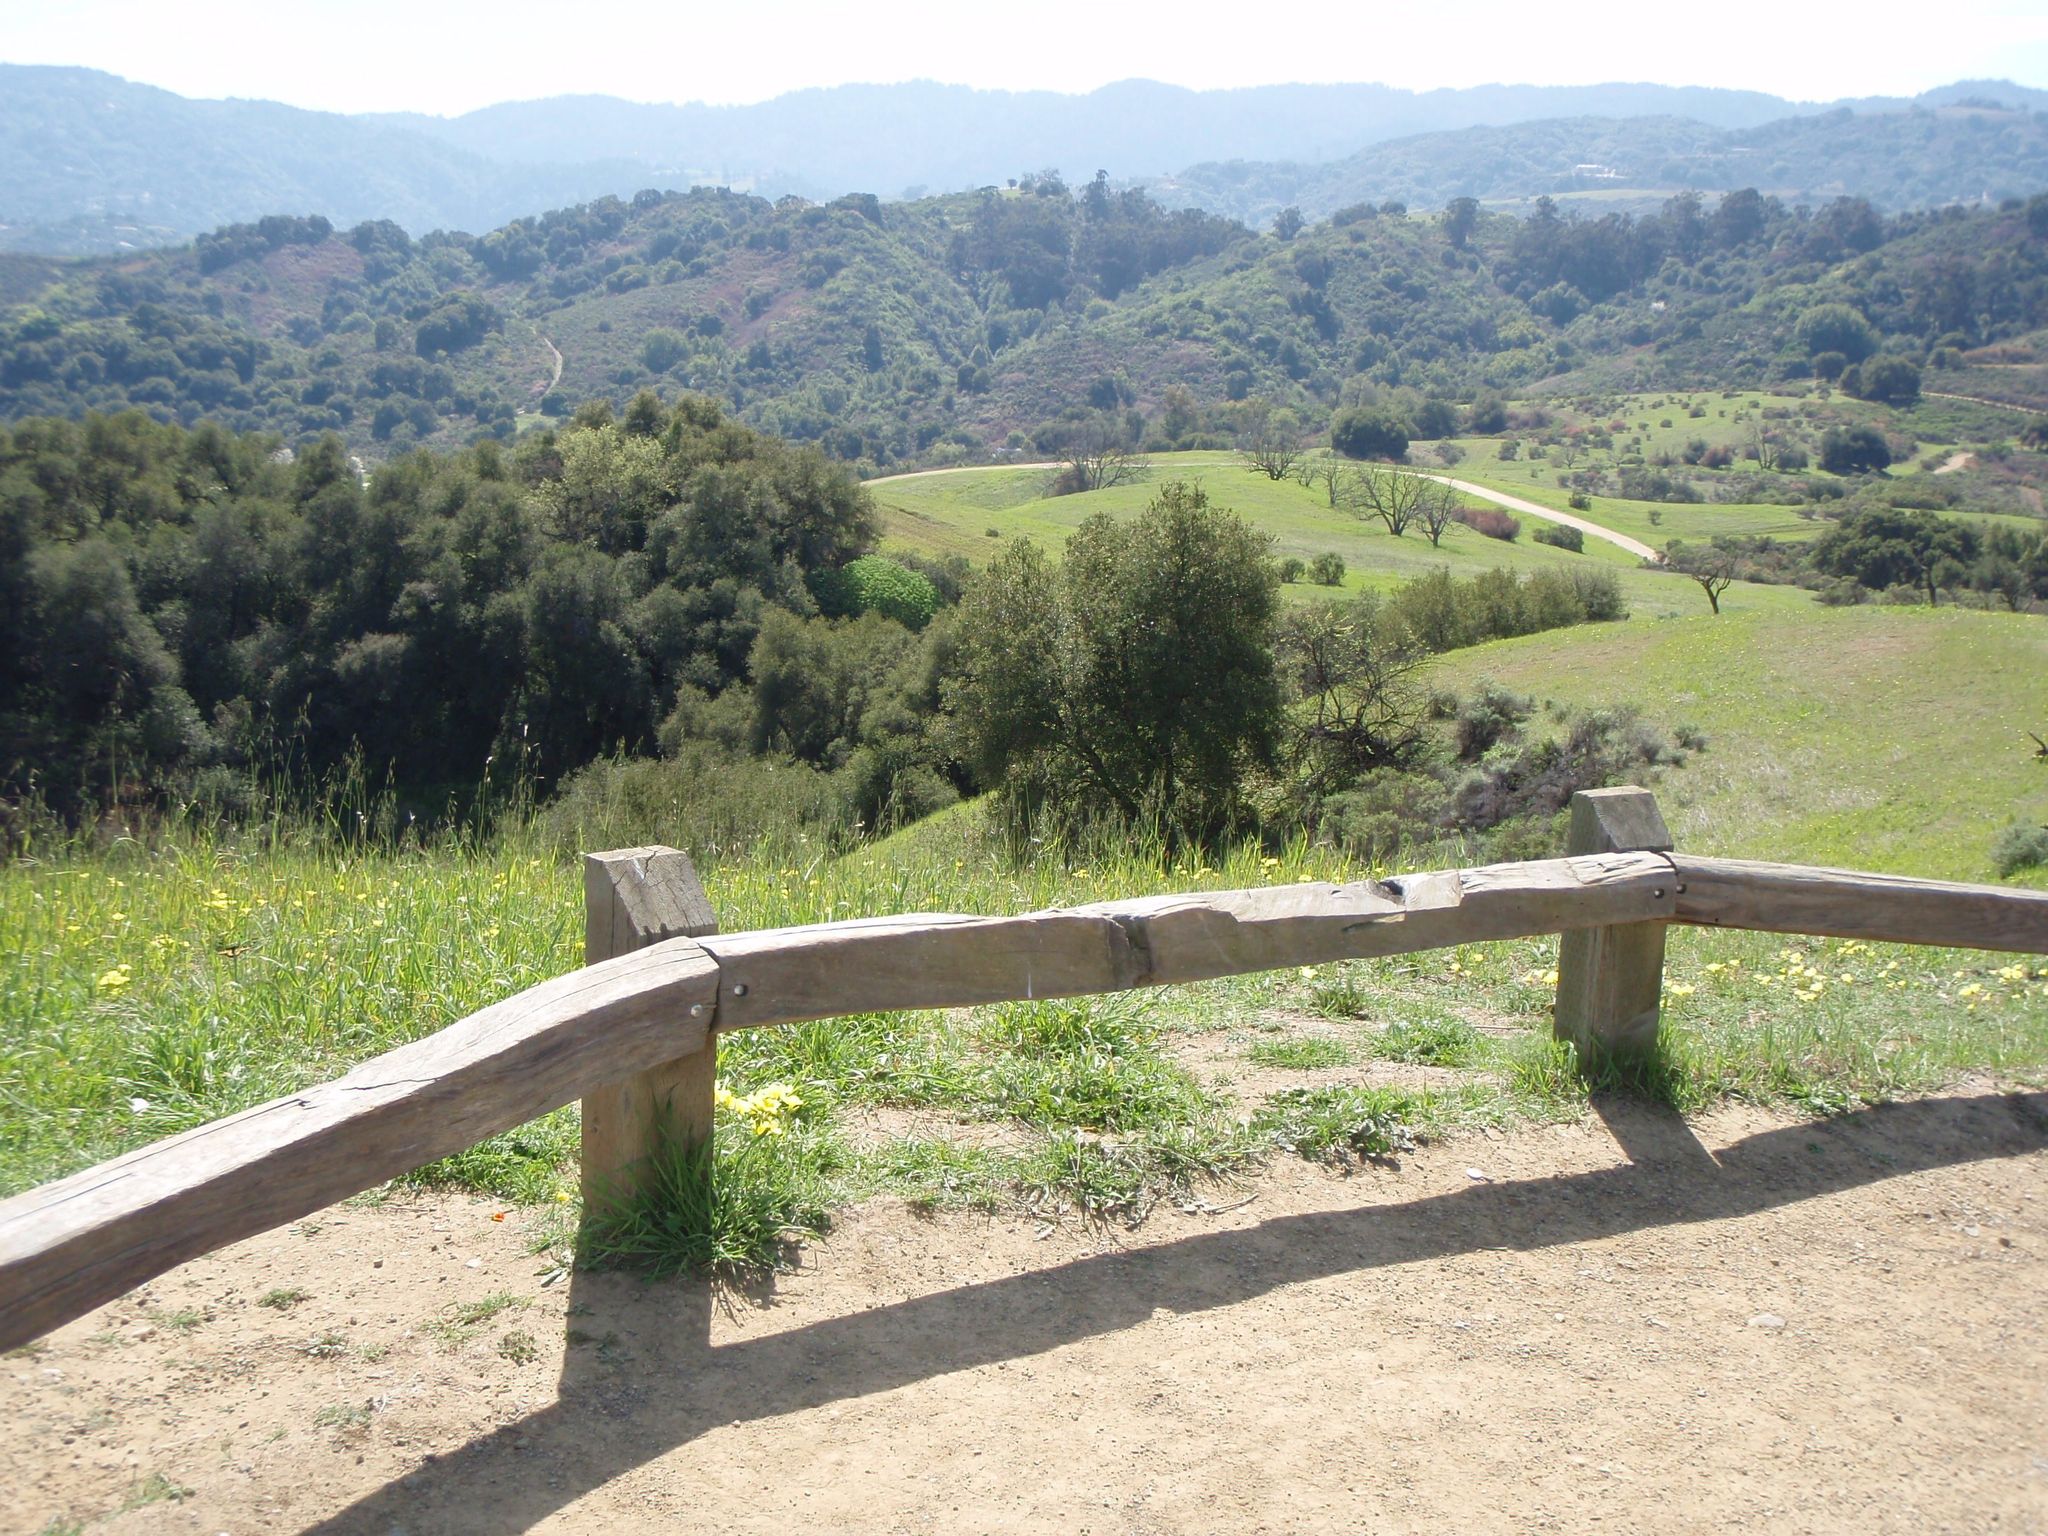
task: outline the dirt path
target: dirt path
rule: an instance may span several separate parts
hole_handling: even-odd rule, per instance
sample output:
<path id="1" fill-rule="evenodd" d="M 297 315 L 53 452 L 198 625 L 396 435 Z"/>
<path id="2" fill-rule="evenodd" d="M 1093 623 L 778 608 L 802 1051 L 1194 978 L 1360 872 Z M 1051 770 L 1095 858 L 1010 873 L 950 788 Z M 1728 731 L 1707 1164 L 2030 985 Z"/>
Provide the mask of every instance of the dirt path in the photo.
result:
<path id="1" fill-rule="evenodd" d="M 553 371 L 552 377 L 545 393 L 558 387 L 564 370 L 564 359 L 562 354 L 550 338 L 543 335 L 540 338 L 552 357 Z"/>
<path id="2" fill-rule="evenodd" d="M 1957 451 L 1931 472 L 1936 475 L 1941 475 L 1955 473 L 1967 468 L 1975 462 L 1975 454 L 1968 451 Z"/>
<path id="3" fill-rule="evenodd" d="M 1652 547 L 1636 539 L 1570 513 L 1555 510 L 1529 500 L 1493 490 L 1480 485 L 1443 475 L 1430 475 L 1426 477 L 1507 509 L 1578 529 L 1585 534 L 1615 545 L 1645 560 L 1661 562 L 1662 556 Z"/>
<path id="4" fill-rule="evenodd" d="M 1953 400 L 1973 403 L 2026 415 L 2041 415 L 2038 409 L 2010 402 L 1962 394 L 1922 390 L 1923 395 L 1933 398 Z"/>
<path id="5" fill-rule="evenodd" d="M 1038 461 L 1034 462 L 959 466 L 900 473 L 895 475 L 876 477 L 862 483 L 870 487 L 896 482 L 942 476 L 985 472 L 991 470 L 1049 470 L 1063 467 L 1058 461 Z"/>
<path id="6" fill-rule="evenodd" d="M 192 1264 L 6 1361 L 10 1454 L 0 1466 L 0 1530 L 31 1533 L 70 1519 L 100 1533 L 549 1533 L 676 1530 L 910 1532 L 1817 1532 L 2048 1531 L 2048 1095 L 2004 1095 L 1978 1084 L 1944 1097 L 1806 1124 L 1730 1108 L 1692 1127 L 1639 1106 L 1610 1106 L 1602 1121 L 1428 1147 L 1394 1167 L 1340 1173 L 1283 1158 L 1255 1182 L 1122 1233 L 860 1206 L 789 1275 L 750 1295 L 592 1275 L 548 1286 L 513 1214 L 452 1197 L 334 1211 Z M 506 1294 L 519 1298 L 458 1337 L 427 1325 Z"/>

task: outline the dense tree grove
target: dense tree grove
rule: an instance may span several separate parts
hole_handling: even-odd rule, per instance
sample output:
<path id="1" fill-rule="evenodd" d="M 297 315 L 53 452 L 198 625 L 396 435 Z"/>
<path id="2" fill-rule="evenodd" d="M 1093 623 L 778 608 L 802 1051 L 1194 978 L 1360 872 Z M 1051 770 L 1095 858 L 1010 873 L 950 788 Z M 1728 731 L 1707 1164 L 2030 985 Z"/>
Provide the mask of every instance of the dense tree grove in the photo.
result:
<path id="1" fill-rule="evenodd" d="M 247 792 L 251 775 L 287 766 L 319 776 L 358 751 L 374 773 L 416 791 L 475 786 L 492 758 L 517 762 L 544 785 L 601 754 L 649 750 L 677 702 L 748 691 L 758 650 L 791 626 L 824 625 L 811 584 L 833 589 L 835 612 L 893 611 L 872 620 L 914 645 L 902 623 L 930 618 L 932 582 L 865 554 L 874 533 L 866 494 L 816 452 L 760 437 L 700 397 L 669 406 L 648 396 L 615 421 L 598 408 L 561 429 L 448 454 L 411 453 L 365 477 L 331 436 L 289 455 L 273 439 L 159 425 L 138 414 L 21 424 L 0 442 L 0 781 L 11 795 L 34 788 L 64 809 L 173 789 L 231 800 Z M 820 763 L 849 731 L 781 722 L 775 747 Z"/>
<path id="2" fill-rule="evenodd" d="M 1279 575 L 1267 557 L 1268 540 L 1230 513 L 1211 506 L 1202 488 L 1177 482 L 1163 487 L 1144 516 L 1125 522 L 1098 513 L 1075 530 L 1056 568 L 1029 542 L 1006 551 L 967 596 L 954 697 L 969 758 L 984 779 L 1070 815 L 1102 814 L 1128 822 L 1154 821 L 1176 835 L 1210 836 L 1241 815 L 1240 788 L 1246 768 L 1272 760 L 1281 701 L 1272 650 Z"/>

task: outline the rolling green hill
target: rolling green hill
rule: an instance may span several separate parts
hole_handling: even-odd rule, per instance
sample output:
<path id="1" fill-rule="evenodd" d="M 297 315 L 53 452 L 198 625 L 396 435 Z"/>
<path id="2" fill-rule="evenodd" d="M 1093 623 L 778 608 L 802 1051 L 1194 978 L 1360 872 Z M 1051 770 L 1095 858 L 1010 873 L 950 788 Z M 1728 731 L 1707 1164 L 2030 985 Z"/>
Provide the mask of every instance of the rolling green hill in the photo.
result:
<path id="1" fill-rule="evenodd" d="M 1455 525 L 1435 548 L 1416 530 L 1395 538 L 1381 524 L 1330 507 L 1323 491 L 1247 470 L 1234 454 L 1212 453 L 1159 455 L 1143 480 L 1103 490 L 1055 497 L 1048 495 L 1050 470 L 1013 468 L 948 471 L 880 481 L 869 488 L 880 519 L 883 549 L 984 562 L 1007 540 L 1026 536 L 1056 549 L 1079 523 L 1097 511 L 1126 516 L 1143 508 L 1169 479 L 1199 481 L 1215 504 L 1229 508 L 1274 538 L 1274 555 L 1308 560 L 1332 550 L 1346 561 L 1344 584 L 1333 588 L 1305 581 L 1287 588 L 1288 596 L 1308 601 L 1368 589 L 1384 590 L 1440 566 L 1462 577 L 1500 567 L 1520 572 L 1593 563 L 1615 570 L 1634 613 L 1645 618 L 1693 613 L 1703 602 L 1695 586 L 1679 577 L 1641 568 L 1640 561 L 1612 545 L 1588 538 L 1583 555 L 1536 543 L 1531 536 L 1541 524 L 1525 516 L 1523 537 L 1508 543 Z M 1722 599 L 1725 609 L 1780 611 L 1812 607 L 1812 595 L 1798 588 L 1739 583 Z M 1710 537 L 1713 532 L 1764 529 L 1781 509 L 1707 508 L 1720 516 L 1706 527 L 1677 520 L 1661 530 L 1662 536 Z"/>
<path id="2" fill-rule="evenodd" d="M 1709 746 L 1657 790 L 1677 843 L 1699 852 L 1913 872 L 1930 877 L 1990 881 L 1992 839 L 2010 821 L 2048 822 L 2048 772 L 2025 733 L 2048 720 L 2048 630 L 2024 615 L 1902 608 L 1824 609 L 1809 604 L 1605 626 L 1595 625 L 1476 647 L 1438 660 L 1434 675 L 1457 686 L 1488 678 L 1544 701 L 1583 708 L 1631 703 L 1658 721 L 1692 723 L 1705 733 Z"/>

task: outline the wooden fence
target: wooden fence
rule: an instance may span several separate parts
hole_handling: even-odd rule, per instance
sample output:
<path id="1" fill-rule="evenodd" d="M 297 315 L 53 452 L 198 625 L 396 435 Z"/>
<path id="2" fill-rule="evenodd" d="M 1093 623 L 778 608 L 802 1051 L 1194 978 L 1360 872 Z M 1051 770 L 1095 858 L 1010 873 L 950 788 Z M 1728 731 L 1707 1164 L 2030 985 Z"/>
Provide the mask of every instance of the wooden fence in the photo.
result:
<path id="1" fill-rule="evenodd" d="M 0 1202 L 0 1348 L 14 1348 L 187 1260 L 309 1213 L 582 1098 L 585 1189 L 590 1201 L 626 1193 L 664 1117 L 692 1136 L 709 1133 L 717 1032 L 846 1014 L 951 1007 L 1114 991 L 1489 941 L 1562 934 L 1555 1029 L 1590 1054 L 1644 1050 L 1656 1040 L 1665 926 L 1674 923 L 2048 954 L 2048 893 L 1677 854 L 1651 795 L 1631 787 L 1575 796 L 1567 857 L 1354 882 L 1157 897 L 1002 917 L 908 914 L 721 936 L 685 855 L 653 847 L 591 856 L 586 862 L 586 965 L 358 1066 L 340 1079 L 252 1108 Z"/>

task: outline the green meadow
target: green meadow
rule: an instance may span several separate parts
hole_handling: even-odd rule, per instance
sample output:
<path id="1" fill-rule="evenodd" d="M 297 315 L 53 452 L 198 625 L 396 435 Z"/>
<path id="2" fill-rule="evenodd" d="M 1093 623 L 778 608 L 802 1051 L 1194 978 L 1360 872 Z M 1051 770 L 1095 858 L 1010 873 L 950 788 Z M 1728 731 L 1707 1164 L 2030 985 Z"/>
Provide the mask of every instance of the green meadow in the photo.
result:
<path id="1" fill-rule="evenodd" d="M 2036 617 L 1951 609 L 1807 606 L 1795 612 L 1750 609 L 1578 629 L 1460 651 L 1434 664 L 1444 681 L 1469 683 L 1483 677 L 1557 705 L 1599 707 L 1631 702 L 1656 721 L 1695 725 L 1707 735 L 1710 748 L 1667 779 L 1659 791 L 1675 836 L 1699 852 L 1873 868 L 1978 882 L 1995 878 L 1989 852 L 1995 834 L 2011 821 L 2048 821 L 2048 769 L 2026 733 L 2048 722 L 2048 633 Z"/>
<path id="2" fill-rule="evenodd" d="M 1524 513 L 1521 537 L 1509 543 L 1456 524 L 1434 548 L 1417 528 L 1397 538 L 1379 524 L 1330 507 L 1323 491 L 1249 470 L 1235 454 L 1214 452 L 1155 455 L 1143 479 L 1100 491 L 1054 497 L 1047 495 L 1051 471 L 1016 467 L 963 470 L 881 481 L 870 488 L 881 518 L 883 548 L 987 561 L 1006 539 L 1030 538 L 1056 550 L 1079 523 L 1096 512 L 1130 516 L 1143 508 L 1166 480 L 1200 482 L 1215 504 L 1229 508 L 1272 537 L 1275 555 L 1307 561 L 1328 550 L 1343 556 L 1347 572 L 1341 589 L 1301 582 L 1286 589 L 1289 597 L 1310 599 L 1391 586 L 1445 566 L 1461 577 L 1500 567 L 1520 572 L 1593 562 L 1615 571 L 1633 610 L 1644 615 L 1680 614 L 1705 605 L 1696 587 L 1683 579 L 1643 568 L 1636 556 L 1588 535 L 1582 555 L 1534 542 L 1538 520 Z M 1812 607 L 1811 595 L 1799 589 L 1740 584 L 1723 597 L 1724 608 L 1782 609 Z M 1508 480 L 1476 476 L 1469 461 L 1452 473 L 1562 510 L 1566 495 L 1533 494 Z M 1652 544 L 1678 530 L 1676 513 L 1670 529 L 1613 525 Z M 1600 522 L 1604 504 L 1582 516 Z M 1740 509 L 1687 508 L 1716 514 Z"/>

